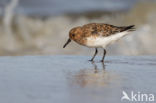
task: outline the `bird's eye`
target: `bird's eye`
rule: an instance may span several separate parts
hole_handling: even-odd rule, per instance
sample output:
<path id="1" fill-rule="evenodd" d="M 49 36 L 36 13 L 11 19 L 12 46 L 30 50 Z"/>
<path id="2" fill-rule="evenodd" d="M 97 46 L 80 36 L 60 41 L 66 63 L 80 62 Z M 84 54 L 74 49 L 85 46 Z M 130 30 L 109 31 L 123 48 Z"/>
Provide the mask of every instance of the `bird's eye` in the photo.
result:
<path id="1" fill-rule="evenodd" d="M 75 35 L 76 34 L 72 34 L 73 38 Z"/>

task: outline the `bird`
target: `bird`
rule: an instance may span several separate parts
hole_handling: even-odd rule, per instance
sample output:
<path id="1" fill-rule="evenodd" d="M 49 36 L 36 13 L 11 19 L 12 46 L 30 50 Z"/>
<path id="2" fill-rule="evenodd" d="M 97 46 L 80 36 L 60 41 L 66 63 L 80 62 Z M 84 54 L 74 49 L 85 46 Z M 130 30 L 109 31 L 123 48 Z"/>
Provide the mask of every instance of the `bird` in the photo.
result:
<path id="1" fill-rule="evenodd" d="M 63 48 L 64 48 L 72 41 L 74 41 L 79 44 L 83 46 L 85 46 L 91 48 L 95 48 L 95 52 L 93 56 L 89 61 L 94 61 L 94 59 L 98 52 L 98 48 L 103 48 L 103 55 L 101 61 L 102 62 L 104 62 L 105 57 L 106 53 L 106 47 L 111 44 L 123 37 L 130 33 L 131 31 L 135 31 L 135 25 L 123 26 L 115 26 L 110 24 L 100 23 L 88 23 L 90 24 L 85 24 L 81 26 L 79 26 L 72 28 L 69 32 L 69 38 L 65 44 L 64 44 Z"/>

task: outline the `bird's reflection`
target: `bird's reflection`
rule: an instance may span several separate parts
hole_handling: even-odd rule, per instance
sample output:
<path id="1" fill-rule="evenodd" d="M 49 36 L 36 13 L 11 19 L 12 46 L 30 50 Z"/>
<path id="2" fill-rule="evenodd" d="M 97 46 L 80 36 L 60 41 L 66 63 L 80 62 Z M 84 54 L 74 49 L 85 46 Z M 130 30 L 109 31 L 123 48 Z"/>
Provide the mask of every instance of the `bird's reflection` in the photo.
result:
<path id="1" fill-rule="evenodd" d="M 98 73 L 98 68 L 95 62 L 91 62 L 92 66 L 93 65 L 95 72 L 93 73 Z M 105 67 L 104 62 L 101 62 L 102 66 L 102 69 L 105 70 Z"/>
<path id="2" fill-rule="evenodd" d="M 80 69 L 78 72 L 72 74 L 72 78 L 71 76 L 70 81 L 71 85 L 74 85 L 82 87 L 94 87 L 107 86 L 105 85 L 109 84 L 110 76 L 108 71 L 107 73 L 104 63 L 98 63 L 92 62 L 91 65 L 92 63 L 92 67 L 90 68 L 86 68 L 88 69 L 84 68 Z M 102 68 L 99 67 L 101 67 L 100 64 L 102 65 Z"/>

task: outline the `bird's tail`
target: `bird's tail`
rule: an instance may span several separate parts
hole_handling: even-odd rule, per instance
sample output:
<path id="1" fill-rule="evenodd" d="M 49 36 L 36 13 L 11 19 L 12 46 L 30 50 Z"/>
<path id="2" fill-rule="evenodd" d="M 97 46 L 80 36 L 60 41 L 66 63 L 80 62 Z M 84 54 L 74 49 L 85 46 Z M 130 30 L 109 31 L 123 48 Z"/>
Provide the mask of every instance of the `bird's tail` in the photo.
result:
<path id="1" fill-rule="evenodd" d="M 135 31 L 135 25 L 129 25 L 131 26 L 127 26 L 121 27 L 121 31 L 119 32 L 128 31 Z"/>

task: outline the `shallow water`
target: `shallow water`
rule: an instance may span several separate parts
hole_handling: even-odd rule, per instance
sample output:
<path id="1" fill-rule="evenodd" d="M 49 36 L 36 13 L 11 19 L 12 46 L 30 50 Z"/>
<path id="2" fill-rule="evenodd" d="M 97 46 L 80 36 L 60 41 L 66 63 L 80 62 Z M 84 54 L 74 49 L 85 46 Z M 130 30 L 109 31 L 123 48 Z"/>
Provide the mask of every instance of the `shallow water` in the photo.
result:
<path id="1" fill-rule="evenodd" d="M 19 2 L 15 12 L 18 13 L 33 15 L 54 15 L 67 13 L 71 12 L 75 13 L 78 12 L 82 12 L 94 10 L 107 11 L 115 11 L 124 10 L 129 8 L 137 2 L 135 1 L 140 1 L 138 0 L 84 0 L 86 1 L 82 0 L 48 0 L 19 0 Z M 0 0 L 0 7 L 2 8 L 10 2 L 9 0 Z M 116 3 L 113 2 L 116 1 Z"/>
<path id="2" fill-rule="evenodd" d="M 156 63 L 156 57 L 152 56 L 147 56 L 127 57 L 123 56 L 111 57 L 107 56 L 106 61 L 104 65 L 97 61 L 101 59 L 97 56 L 95 64 L 87 61 L 91 57 L 85 56 L 26 56 L 20 57 L 0 57 L 0 102 L 3 103 L 50 103 L 48 102 L 57 103 L 81 103 L 79 102 L 88 103 L 121 103 L 122 91 L 129 93 L 132 91 L 136 92 L 147 93 L 151 93 L 156 95 Z M 128 102 L 125 100 L 126 103 Z"/>

